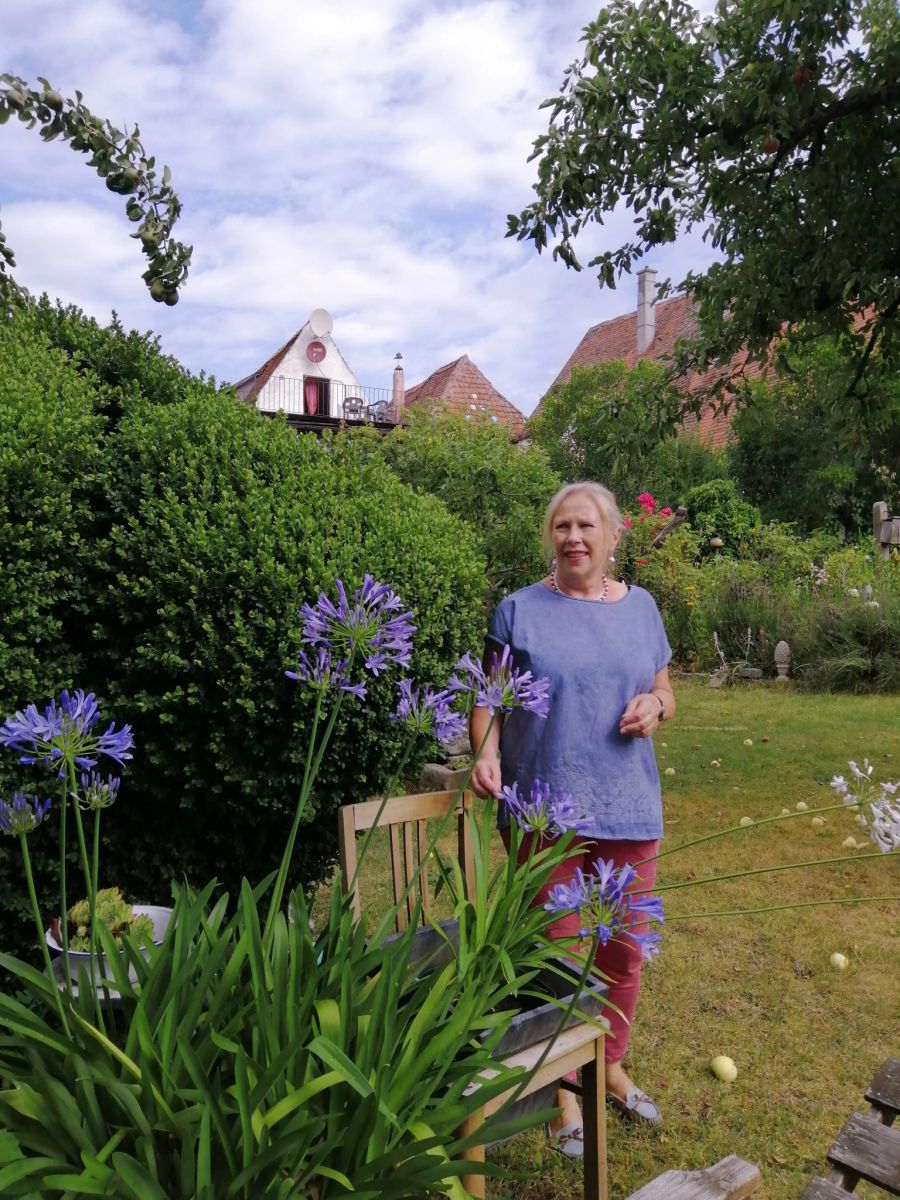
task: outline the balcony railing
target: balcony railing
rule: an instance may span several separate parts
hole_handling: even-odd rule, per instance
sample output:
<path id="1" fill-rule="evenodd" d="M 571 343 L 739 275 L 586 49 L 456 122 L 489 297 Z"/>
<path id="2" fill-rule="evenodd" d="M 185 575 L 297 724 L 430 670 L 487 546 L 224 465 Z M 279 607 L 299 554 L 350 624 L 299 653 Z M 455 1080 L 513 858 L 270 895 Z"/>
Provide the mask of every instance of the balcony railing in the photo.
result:
<path id="1" fill-rule="evenodd" d="M 341 420 L 362 422 L 366 421 L 393 422 L 392 396 L 390 389 L 367 387 L 325 379 L 305 379 L 282 376 L 272 376 L 256 401 L 256 407 L 267 412 L 283 412 L 288 415 L 328 417 Z"/>

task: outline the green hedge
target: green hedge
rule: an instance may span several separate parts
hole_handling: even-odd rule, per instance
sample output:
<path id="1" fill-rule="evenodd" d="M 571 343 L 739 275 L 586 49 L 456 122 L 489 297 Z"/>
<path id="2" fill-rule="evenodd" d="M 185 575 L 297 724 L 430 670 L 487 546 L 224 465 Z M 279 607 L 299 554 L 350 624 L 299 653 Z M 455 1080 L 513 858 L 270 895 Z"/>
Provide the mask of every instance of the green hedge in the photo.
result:
<path id="1" fill-rule="evenodd" d="M 466 521 L 481 546 L 487 562 L 490 607 L 506 594 L 541 577 L 547 569 L 541 546 L 541 531 L 546 505 L 563 481 L 550 467 L 544 451 L 535 446 L 514 444 L 505 428 L 484 419 L 468 421 L 464 416 L 413 410 L 407 424 L 376 443 L 366 438 L 361 444 L 377 448 L 396 475 L 419 493 L 436 495 L 449 510 Z M 360 442 L 352 434 L 346 450 Z"/>
<path id="2" fill-rule="evenodd" d="M 197 398 L 166 408 L 136 404 L 107 446 L 111 531 L 96 551 L 107 584 L 98 588 L 91 631 L 96 647 L 94 664 L 119 712 L 132 714 L 139 747 L 127 792 L 115 816 L 110 853 L 118 881 L 135 894 L 153 880 L 184 872 L 194 882 L 215 875 L 232 891 L 241 875 L 257 879 L 269 868 L 285 832 L 300 777 L 312 707 L 310 693 L 283 677 L 299 649 L 299 604 L 342 578 L 351 586 L 367 571 L 392 584 L 416 615 L 415 675 L 443 681 L 461 651 L 477 641 L 485 570 L 464 527 L 433 499 L 416 497 L 383 469 L 335 463 L 324 444 L 223 397 Z M 355 700 L 345 702 L 332 754 L 322 773 L 311 820 L 301 837 L 295 881 L 315 882 L 335 855 L 337 806 L 370 797 L 386 782 L 382 772 L 396 754 L 397 737 L 388 716 L 396 701 L 395 681 L 379 679 L 371 686 L 365 722 Z"/>
<path id="3" fill-rule="evenodd" d="M 4 422 L 0 460 L 41 481 L 56 505 L 42 510 L 41 548 L 28 551 L 24 577 L 34 602 L 11 611 L 3 644 L 20 648 L 20 674 L 4 677 L 5 712 L 31 700 L 41 703 L 71 682 L 96 691 L 110 719 L 132 722 L 138 747 L 115 807 L 105 822 L 104 883 L 119 883 L 136 900 L 166 900 L 169 878 L 185 876 L 196 882 L 215 876 L 232 890 L 241 874 L 258 879 L 277 857 L 297 791 L 312 705 L 302 687 L 284 678 L 299 649 L 299 605 L 342 578 L 351 586 L 367 571 L 392 584 L 416 615 L 415 676 L 442 682 L 463 650 L 480 644 L 485 593 L 485 565 L 472 533 L 435 498 L 415 495 L 380 461 L 341 462 L 330 446 L 248 409 L 229 393 L 196 386 L 164 405 L 124 394 L 121 421 L 103 440 L 103 423 L 93 411 L 92 372 L 70 368 L 30 330 L 31 344 L 19 329 L 23 344 L 16 375 L 6 354 L 0 405 L 9 413 L 14 396 L 36 431 L 25 441 L 22 420 Z M 337 805 L 370 797 L 385 781 L 383 771 L 398 754 L 397 733 L 387 716 L 396 703 L 396 678 L 374 680 L 364 722 L 358 702 L 348 697 L 308 824 L 301 834 L 295 881 L 314 884 L 335 856 Z M 5 839 L 0 866 L 0 906 L 6 919 L 5 947 L 18 943 L 15 921 L 24 901 L 17 847 Z M 47 879 L 56 846 L 52 821 L 30 840 L 40 876 Z M 38 507 L 24 491 L 15 524 Z M 14 559 L 17 547 L 3 545 L 4 562 Z"/>
<path id="4" fill-rule="evenodd" d="M 95 415 L 90 385 L 70 369 L 65 356 L 17 319 L 0 321 L 0 614 L 0 717 L 12 712 L 30 700 L 43 698 L 78 679 L 82 662 L 68 635 L 72 613 L 85 600 L 80 548 L 91 520 L 90 498 L 99 472 L 101 420 Z M 28 921 L 28 908 L 18 847 L 12 839 L 0 838 L 0 910 L 13 942 L 21 920 Z M 7 753 L 0 755 L 0 792 L 8 798 L 11 788 L 28 784 L 32 776 Z M 56 864 L 51 854 L 48 872 L 38 882 L 45 900 L 55 888 Z"/>

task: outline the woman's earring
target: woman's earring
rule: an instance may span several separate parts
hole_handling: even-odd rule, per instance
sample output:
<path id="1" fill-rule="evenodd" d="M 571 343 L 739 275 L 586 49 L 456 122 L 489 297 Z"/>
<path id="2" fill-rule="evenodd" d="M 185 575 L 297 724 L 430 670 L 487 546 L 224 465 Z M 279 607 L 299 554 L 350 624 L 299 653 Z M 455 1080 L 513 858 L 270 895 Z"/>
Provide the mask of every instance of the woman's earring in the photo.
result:
<path id="1" fill-rule="evenodd" d="M 610 554 L 608 561 L 613 564 L 617 561 L 616 560 L 615 554 Z"/>

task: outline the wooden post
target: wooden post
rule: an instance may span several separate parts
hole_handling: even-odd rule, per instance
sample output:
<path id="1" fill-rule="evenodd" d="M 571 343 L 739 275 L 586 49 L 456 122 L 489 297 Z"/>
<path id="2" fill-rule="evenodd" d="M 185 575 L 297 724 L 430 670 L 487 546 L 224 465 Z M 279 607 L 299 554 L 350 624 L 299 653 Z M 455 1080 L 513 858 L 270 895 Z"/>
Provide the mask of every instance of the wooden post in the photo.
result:
<path id="1" fill-rule="evenodd" d="M 686 520 L 688 513 L 687 507 L 679 506 L 666 525 L 657 534 L 652 542 L 651 549 L 659 548 L 667 537 Z"/>
<path id="2" fill-rule="evenodd" d="M 890 556 L 890 544 L 882 541 L 882 527 L 889 519 L 889 512 L 887 503 L 883 501 L 873 503 L 873 536 L 876 553 L 887 560 Z"/>
<path id="3" fill-rule="evenodd" d="M 598 1038 L 594 1044 L 594 1058 L 582 1067 L 582 1097 L 584 1136 L 584 1200 L 608 1200 L 607 1156 L 606 1149 L 605 1058 L 604 1038 Z"/>
<path id="4" fill-rule="evenodd" d="M 484 1198 L 486 1178 L 483 1174 L 461 1176 L 462 1187 L 473 1197 Z M 465 1136 L 474 1133 L 483 1122 L 483 1110 L 478 1110 L 467 1118 L 460 1130 L 460 1135 Z M 463 1152 L 463 1160 L 475 1162 L 485 1162 L 485 1149 L 483 1144 L 474 1146 Z"/>

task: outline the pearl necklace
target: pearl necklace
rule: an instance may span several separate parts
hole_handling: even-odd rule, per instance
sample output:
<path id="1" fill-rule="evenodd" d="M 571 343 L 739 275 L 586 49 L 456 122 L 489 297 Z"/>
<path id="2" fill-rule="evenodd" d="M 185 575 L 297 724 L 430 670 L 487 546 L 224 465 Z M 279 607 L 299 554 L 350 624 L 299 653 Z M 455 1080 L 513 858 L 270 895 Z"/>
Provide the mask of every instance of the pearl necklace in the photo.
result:
<path id="1" fill-rule="evenodd" d="M 602 579 L 602 587 L 600 593 L 595 597 L 587 598 L 593 602 L 604 603 L 607 598 L 609 587 L 609 580 L 607 576 L 603 574 Z M 550 577 L 552 590 L 556 593 L 563 595 L 569 595 L 561 590 L 558 583 L 556 566 L 551 571 Z M 573 599 L 578 597 L 569 597 Z"/>

